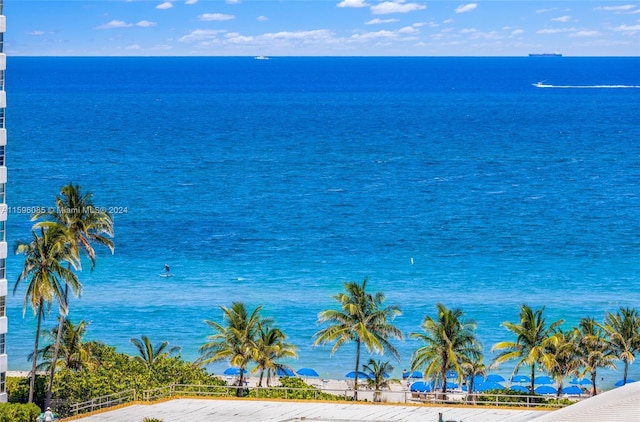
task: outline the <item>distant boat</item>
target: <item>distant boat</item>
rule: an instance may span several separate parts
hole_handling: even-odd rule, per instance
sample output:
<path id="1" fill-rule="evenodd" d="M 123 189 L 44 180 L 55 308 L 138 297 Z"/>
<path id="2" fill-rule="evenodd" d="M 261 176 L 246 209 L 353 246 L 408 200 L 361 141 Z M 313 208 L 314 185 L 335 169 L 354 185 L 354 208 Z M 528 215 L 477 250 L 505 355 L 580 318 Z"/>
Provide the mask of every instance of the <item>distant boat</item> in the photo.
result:
<path id="1" fill-rule="evenodd" d="M 555 52 L 553 53 L 531 53 L 530 52 L 529 57 L 562 57 L 562 54 L 560 53 Z"/>
<path id="2" fill-rule="evenodd" d="M 535 87 L 542 88 L 547 87 L 551 87 L 551 85 L 547 85 L 543 83 L 546 81 L 540 81 L 531 84 Z"/>
<path id="3" fill-rule="evenodd" d="M 254 59 L 259 60 L 269 60 L 270 58 L 266 56 L 262 55 L 258 55 L 260 56 L 255 56 Z"/>

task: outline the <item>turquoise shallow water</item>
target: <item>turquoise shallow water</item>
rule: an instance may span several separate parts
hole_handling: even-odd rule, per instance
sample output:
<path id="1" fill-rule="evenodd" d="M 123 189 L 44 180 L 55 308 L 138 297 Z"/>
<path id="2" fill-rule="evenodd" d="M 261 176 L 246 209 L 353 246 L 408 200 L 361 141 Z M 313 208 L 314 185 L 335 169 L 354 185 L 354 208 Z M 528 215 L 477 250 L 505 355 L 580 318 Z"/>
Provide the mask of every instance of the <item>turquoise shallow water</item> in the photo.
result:
<path id="1" fill-rule="evenodd" d="M 95 193 L 95 202 L 115 210 L 116 254 L 101 253 L 95 272 L 83 272 L 84 295 L 72 304 L 71 318 L 92 321 L 87 337 L 99 339 L 133 354 L 129 339 L 143 335 L 181 345 L 184 358 L 193 359 L 208 332 L 202 320 L 220 318 L 219 306 L 240 300 L 251 306 L 263 305 L 300 351 L 295 367 L 315 367 L 323 377 L 339 377 L 352 369 L 353 349 L 346 346 L 331 358 L 327 347 L 311 348 L 317 313 L 333 305 L 332 295 L 341 290 L 343 282 L 369 278 L 372 289 L 386 292 L 388 302 L 401 305 L 404 314 L 395 321 L 405 334 L 418 330 L 422 317 L 434 311 L 436 302 L 459 307 L 478 322 L 478 335 L 486 348 L 509 337 L 499 323 L 516 320 L 521 303 L 546 307 L 549 320 L 564 318 L 570 326 L 584 316 L 602 317 L 620 306 L 640 307 L 640 209 L 638 195 L 640 144 L 640 89 L 539 89 L 530 84 L 542 80 L 558 85 L 639 85 L 640 58 L 568 58 L 545 60 L 525 58 L 275 58 L 267 62 L 243 58 L 25 58 L 10 58 L 7 74 L 9 146 L 9 243 L 28 236 L 31 223 L 20 207 L 49 206 L 61 185 L 73 180 Z M 33 338 L 33 319 L 21 315 L 23 289 L 8 300 L 10 369 L 25 369 Z M 409 340 L 397 344 L 403 358 L 395 367 L 399 376 L 417 345 Z M 8 279 L 12 285 L 22 265 L 20 256 L 8 261 Z M 174 278 L 158 277 L 169 262 Z M 614 383 L 622 375 L 608 372 L 604 383 Z M 638 365 L 631 365 L 632 378 L 640 378 Z"/>

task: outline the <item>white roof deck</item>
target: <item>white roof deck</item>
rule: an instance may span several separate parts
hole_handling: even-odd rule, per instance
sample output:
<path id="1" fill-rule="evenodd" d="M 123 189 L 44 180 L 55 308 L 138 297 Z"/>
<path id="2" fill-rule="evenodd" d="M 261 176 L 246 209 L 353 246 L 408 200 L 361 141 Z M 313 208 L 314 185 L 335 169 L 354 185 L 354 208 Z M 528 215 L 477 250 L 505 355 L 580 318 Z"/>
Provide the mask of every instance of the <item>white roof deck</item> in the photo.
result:
<path id="1" fill-rule="evenodd" d="M 470 407 L 446 407 L 442 406 L 345 403 L 241 400 L 237 399 L 175 399 L 164 402 L 146 405 L 138 404 L 77 419 L 84 422 L 142 422 L 144 418 L 156 418 L 166 422 L 191 422 L 206 421 L 227 422 L 292 422 L 296 421 L 319 422 L 339 421 L 344 422 L 359 422 L 363 421 L 376 422 L 400 421 L 405 422 L 437 422 L 441 412 L 445 421 L 484 422 L 511 422 L 530 421 L 549 412 L 534 409 L 522 410 Z"/>

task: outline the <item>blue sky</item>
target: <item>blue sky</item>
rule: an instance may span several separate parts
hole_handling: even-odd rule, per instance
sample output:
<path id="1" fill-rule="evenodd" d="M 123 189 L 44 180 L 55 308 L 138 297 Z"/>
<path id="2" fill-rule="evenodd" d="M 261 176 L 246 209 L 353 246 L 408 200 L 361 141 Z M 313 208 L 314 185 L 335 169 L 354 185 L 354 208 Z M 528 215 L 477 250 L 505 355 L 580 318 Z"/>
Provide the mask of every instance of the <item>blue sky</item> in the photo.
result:
<path id="1" fill-rule="evenodd" d="M 81 0 L 57 1 L 4 0 L 4 13 L 7 18 L 5 49 L 8 55 L 87 56 L 251 56 L 255 55 L 284 56 L 524 56 L 532 52 L 560 52 L 567 56 L 640 56 L 640 3 L 607 0 L 593 1 L 489 1 L 467 2 L 452 1 L 372 0 L 313 1 L 231 0 L 122 1 L 108 0 L 86 1 Z"/>

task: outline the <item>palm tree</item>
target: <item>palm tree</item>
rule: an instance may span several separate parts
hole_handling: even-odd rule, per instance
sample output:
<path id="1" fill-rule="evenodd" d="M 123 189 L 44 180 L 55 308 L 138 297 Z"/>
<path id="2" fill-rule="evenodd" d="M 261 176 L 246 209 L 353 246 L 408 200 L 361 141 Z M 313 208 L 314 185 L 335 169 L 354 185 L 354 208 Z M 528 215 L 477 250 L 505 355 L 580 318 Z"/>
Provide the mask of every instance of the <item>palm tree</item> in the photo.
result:
<path id="1" fill-rule="evenodd" d="M 437 316 L 435 320 L 430 316 L 425 317 L 421 327 L 425 333 L 411 333 L 411 337 L 421 341 L 425 344 L 414 352 L 411 359 L 411 371 L 425 366 L 425 378 L 435 380 L 440 378 L 443 398 L 446 394 L 447 374 L 448 370 L 455 370 L 458 374 L 462 374 L 462 363 L 480 355 L 480 348 L 474 332 L 477 324 L 472 320 L 463 320 L 463 312 L 459 309 L 447 309 L 443 304 L 437 303 Z"/>
<path id="2" fill-rule="evenodd" d="M 628 367 L 635 359 L 635 354 L 640 352 L 640 316 L 636 310 L 628 307 L 622 308 L 615 314 L 607 312 L 603 326 L 609 338 L 609 343 L 611 348 L 616 355 L 618 360 L 622 360 L 624 364 L 623 384 L 626 384 L 628 373 Z"/>
<path id="3" fill-rule="evenodd" d="M 94 361 L 90 350 L 83 341 L 89 323 L 83 320 L 75 325 L 70 319 L 65 319 L 63 327 L 63 332 L 61 337 L 60 352 L 61 359 L 58 359 L 57 364 L 58 368 L 62 367 L 74 371 L 81 370 L 94 363 Z M 45 361 L 41 366 L 46 370 L 49 370 L 52 363 L 53 352 L 59 327 L 57 326 L 48 331 L 44 331 L 43 336 L 50 341 L 39 353 Z"/>
<path id="4" fill-rule="evenodd" d="M 37 318 L 37 322 L 28 403 L 33 401 L 39 341 L 42 320 L 45 311 L 45 307 L 50 308 L 52 302 L 56 299 L 62 303 L 64 285 L 69 285 L 75 295 L 80 292 L 81 286 L 75 274 L 70 269 L 63 267 L 62 262 L 66 261 L 73 266 L 78 265 L 78 258 L 66 241 L 66 232 L 60 228 L 52 227 L 47 229 L 41 228 L 39 237 L 36 232 L 32 230 L 32 240 L 27 243 L 18 243 L 15 249 L 15 253 L 25 255 L 24 265 L 12 292 L 15 294 L 21 282 L 26 281 L 27 285 L 23 307 L 23 316 L 29 303 Z"/>
<path id="5" fill-rule="evenodd" d="M 60 195 L 56 197 L 56 207 L 45 212 L 33 214 L 32 220 L 45 219 L 35 224 L 36 227 L 50 227 L 55 225 L 66 228 L 70 248 L 79 256 L 81 249 L 91 261 L 91 270 L 95 269 L 96 255 L 93 244 L 103 245 L 113 253 L 114 249 L 113 241 L 109 238 L 113 236 L 113 220 L 110 214 L 95 206 L 92 200 L 93 194 L 90 192 L 83 194 L 80 186 L 70 183 L 61 188 Z M 44 406 L 49 406 L 55 369 L 58 357 L 64 321 L 68 312 L 68 286 L 65 286 L 64 296 L 60 303 L 60 314 L 62 318 L 59 321 L 58 333 L 53 354 L 46 397 Z M 82 268 L 79 262 L 77 268 Z"/>
<path id="6" fill-rule="evenodd" d="M 518 359 L 513 372 L 512 376 L 516 374 L 523 365 L 529 365 L 531 369 L 531 381 L 530 392 L 533 393 L 535 380 L 536 365 L 541 364 L 548 367 L 551 357 L 547 351 L 547 346 L 549 339 L 555 329 L 565 321 L 561 320 L 556 321 L 547 326 L 546 320 L 543 316 L 544 311 L 544 307 L 535 311 L 527 305 L 523 304 L 520 310 L 520 320 L 519 324 L 508 322 L 504 322 L 502 325 L 517 336 L 515 342 L 499 342 L 492 347 L 492 351 L 500 351 L 492 366 L 497 367 L 502 363 L 514 359 Z"/>
<path id="7" fill-rule="evenodd" d="M 234 302 L 230 308 L 222 307 L 224 324 L 206 320 L 205 323 L 214 330 L 214 334 L 207 337 L 208 341 L 199 348 L 200 357 L 196 360 L 197 364 L 204 365 L 222 360 L 228 360 L 231 366 L 240 368 L 240 373 L 238 385 L 243 386 L 243 379 L 246 368 L 255 355 L 256 343 L 261 323 L 265 324 L 268 319 L 261 319 L 260 314 L 262 307 L 258 306 L 250 314 L 244 304 L 239 302 Z M 236 394 L 240 397 L 243 393 L 242 389 L 238 389 Z"/>
<path id="8" fill-rule="evenodd" d="M 575 337 L 575 331 L 570 331 L 566 333 L 559 329 L 556 330 L 547 343 L 547 352 L 551 358 L 548 362 L 546 369 L 551 377 L 556 381 L 557 394 L 558 398 L 561 394 L 563 386 L 563 379 L 571 375 L 578 376 L 581 362 L 580 360 L 578 343 L 579 339 Z"/>
<path id="9" fill-rule="evenodd" d="M 368 375 L 367 384 L 374 391 L 373 402 L 381 402 L 381 389 L 390 387 L 388 382 L 389 374 L 395 369 L 388 361 L 382 362 L 380 360 L 376 361 L 370 357 L 368 364 L 363 366 L 363 371 Z"/>
<path id="10" fill-rule="evenodd" d="M 257 364 L 253 371 L 260 371 L 258 386 L 261 387 L 264 375 L 266 370 L 267 382 L 267 386 L 269 386 L 272 374 L 276 374 L 278 370 L 285 370 L 286 366 L 278 362 L 280 359 L 297 357 L 296 351 L 297 347 L 286 342 L 286 335 L 279 329 L 271 326 L 271 324 L 263 321 L 259 325 L 259 334 L 257 339 L 253 358 Z"/>
<path id="11" fill-rule="evenodd" d="M 130 339 L 131 343 L 135 346 L 139 354 L 134 359 L 145 364 L 148 367 L 152 367 L 154 363 L 159 357 L 171 355 L 180 351 L 180 346 L 175 346 L 169 347 L 169 342 L 167 341 L 160 342 L 153 346 L 150 340 L 147 336 L 143 335 L 142 334 L 141 339 L 133 338 Z"/>
<path id="12" fill-rule="evenodd" d="M 578 327 L 574 329 L 576 332 L 575 336 L 578 340 L 578 351 L 581 364 L 584 368 L 584 373 L 589 372 L 591 376 L 591 392 L 592 396 L 597 394 L 596 379 L 597 381 L 597 368 L 602 367 L 616 369 L 615 362 L 616 356 L 610 347 L 604 329 L 591 317 L 586 317 L 581 319 Z"/>
<path id="13" fill-rule="evenodd" d="M 360 365 L 361 348 L 363 344 L 370 353 L 375 352 L 383 355 L 386 349 L 399 360 L 399 353 L 390 342 L 389 338 L 404 339 L 401 331 L 390 322 L 397 316 L 401 314 L 399 307 L 393 306 L 382 307 L 385 297 L 383 293 L 379 292 L 374 295 L 366 292 L 367 279 L 365 278 L 361 284 L 350 282 L 344 284 L 346 293 L 339 293 L 333 297 L 340 305 L 341 310 L 324 310 L 318 316 L 318 324 L 327 322 L 332 324 L 313 334 L 316 338 L 314 345 L 324 344 L 334 342 L 331 354 L 335 353 L 342 345 L 355 340 L 356 346 L 355 375 L 354 383 L 355 387 L 354 397 L 357 401 L 358 377 L 358 372 Z"/>
<path id="14" fill-rule="evenodd" d="M 483 361 L 483 356 L 478 347 L 478 353 L 471 356 L 463 356 L 462 362 L 460 365 L 462 372 L 461 374 L 463 378 L 468 380 L 467 391 L 467 402 L 475 402 L 476 398 L 474 394 L 474 386 L 476 377 L 481 376 L 484 378 L 487 374 L 487 368 Z"/>

